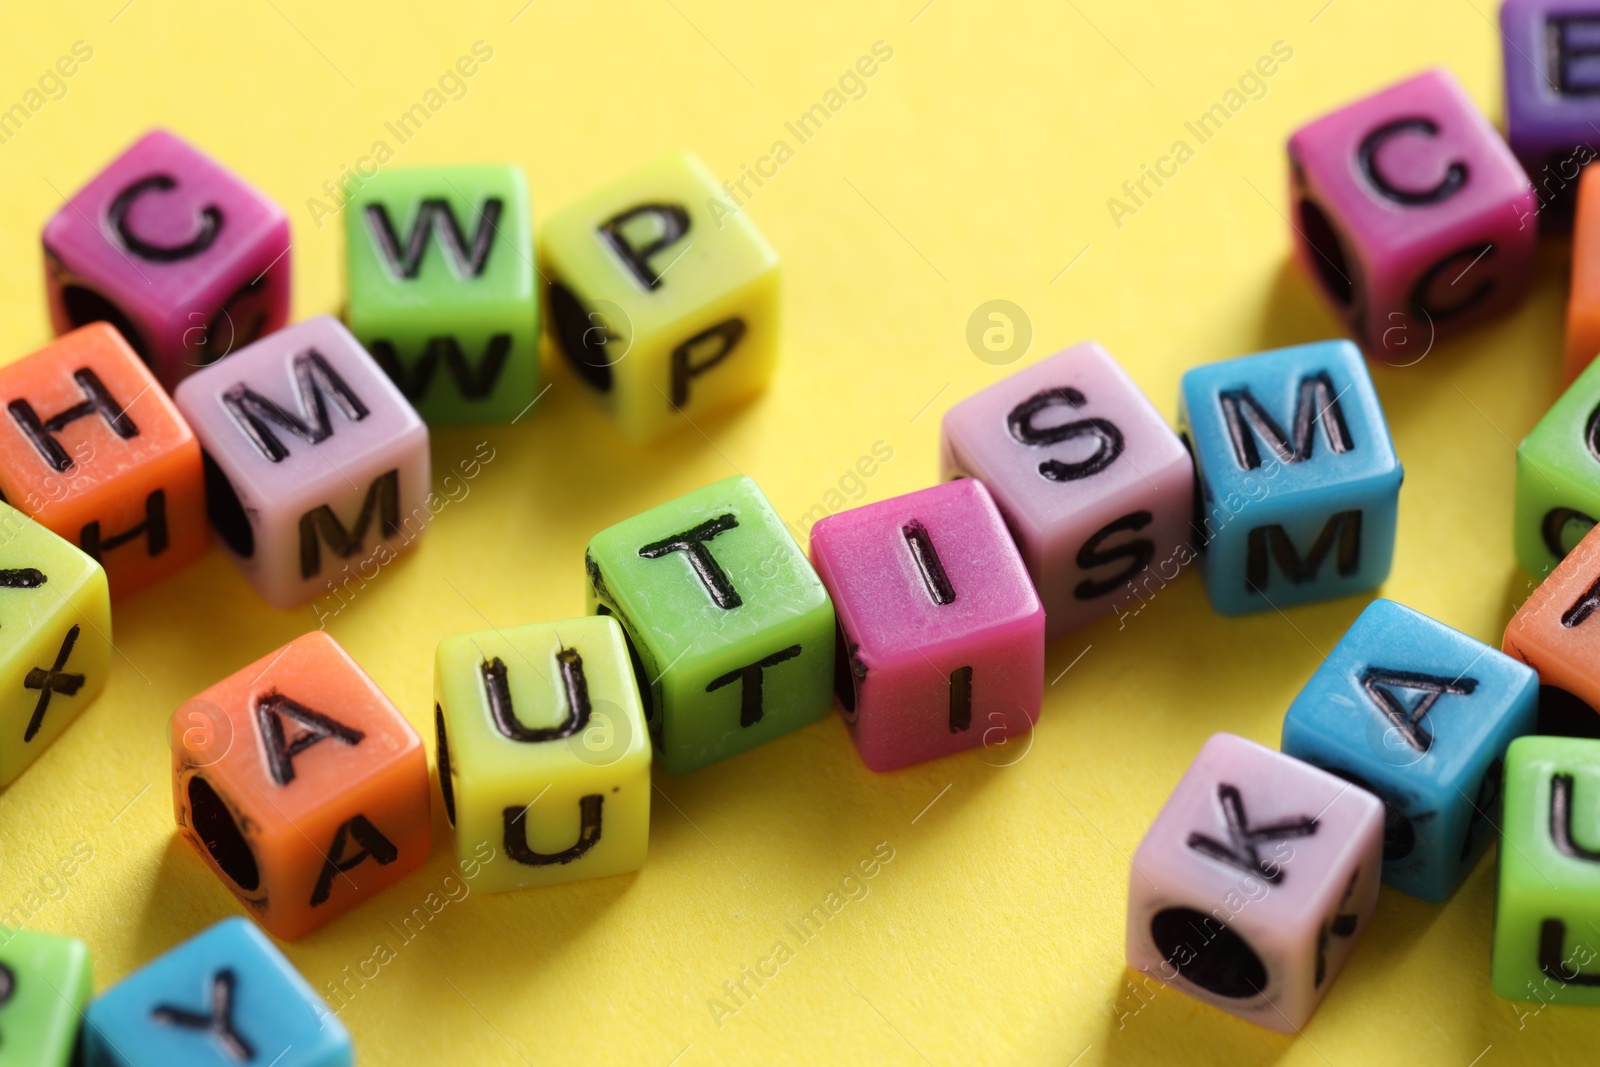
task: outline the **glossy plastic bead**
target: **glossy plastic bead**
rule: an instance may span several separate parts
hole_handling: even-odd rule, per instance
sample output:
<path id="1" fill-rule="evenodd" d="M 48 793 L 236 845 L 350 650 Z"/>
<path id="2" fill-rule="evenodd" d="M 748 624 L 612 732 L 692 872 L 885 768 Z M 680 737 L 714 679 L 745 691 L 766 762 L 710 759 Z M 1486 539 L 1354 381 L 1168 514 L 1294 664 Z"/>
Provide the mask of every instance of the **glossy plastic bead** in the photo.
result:
<path id="1" fill-rule="evenodd" d="M 1569 385 L 1592 363 L 1600 352 L 1600 168 L 1586 169 L 1577 186 L 1576 220 L 1573 231 L 1571 273 L 1565 328 L 1563 372 L 1564 382 Z"/>
<path id="2" fill-rule="evenodd" d="M 214 528 L 245 575 L 268 602 L 283 609 L 337 592 L 353 575 L 367 581 L 421 535 L 429 519 L 430 464 L 427 427 L 404 396 L 340 323 L 319 316 L 279 332 L 186 379 L 175 400 L 206 451 L 208 506 Z"/>
<path id="3" fill-rule="evenodd" d="M 742 752 L 825 716 L 833 699 L 835 612 L 823 585 L 769 503 L 750 479 L 736 476 L 702 488 L 604 530 L 591 540 L 585 558 L 590 613 L 614 615 L 629 639 L 658 760 L 669 773 L 682 774 Z"/>
<path id="4" fill-rule="evenodd" d="M 0 653 L 0 747 L 0 789 L 9 784 L 62 733 L 102 691 L 110 673 L 112 628 L 109 593 L 104 570 L 81 551 L 10 507 L 0 504 L 0 633 L 7 635 Z"/>
<path id="5" fill-rule="evenodd" d="M 91 958 L 88 946 L 79 939 L 37 932 L 0 928 L 0 1063 L 8 1067 L 69 1067 L 74 1062 L 82 1016 L 92 994 Z"/>
<path id="6" fill-rule="evenodd" d="M 428 769 L 421 739 L 380 689 L 326 633 L 314 630 L 226 678 L 178 707 L 169 724 L 177 826 L 215 873 L 275 937 L 298 938 L 397 881 L 427 858 L 430 846 Z"/>
<path id="7" fill-rule="evenodd" d="M 1454 892 L 1495 836 L 1494 809 L 1499 796 L 1506 746 L 1535 728 L 1538 703 L 1538 677 L 1528 666 L 1420 613 L 1389 600 L 1377 599 L 1363 612 L 1290 705 L 1283 727 L 1282 751 L 1345 778 L 1378 796 L 1385 804 L 1383 881 L 1427 901 L 1442 901 Z"/>
<path id="8" fill-rule="evenodd" d="M 1507 999 L 1555 1004 L 1600 1004 L 1600 951 L 1595 931 L 1600 922 L 1600 740 L 1534 736 L 1515 740 L 1508 750 L 1491 973 L 1494 992 Z"/>
<path id="9" fill-rule="evenodd" d="M 1600 155 L 1600 104 L 1600 73 L 1593 61 L 1600 39 L 1600 4 L 1592 0 L 1504 0 L 1499 9 L 1499 29 L 1504 71 L 1504 104 L 1508 143 L 1534 186 L 1540 230 L 1560 233 L 1571 224 L 1574 197 L 1581 169 Z"/>
<path id="10" fill-rule="evenodd" d="M 812 529 L 811 557 L 837 611 L 841 645 L 835 652 L 836 696 L 864 762 L 875 771 L 891 770 L 982 745 L 995 746 L 1032 728 L 1040 711 L 1044 679 L 1045 613 L 991 494 L 976 480 L 962 479 L 825 517 Z"/>
<path id="11" fill-rule="evenodd" d="M 1174 790 L 1134 854 L 1129 889 L 1126 953 L 1129 966 L 1217 1007 L 1269 1029 L 1293 1033 L 1304 1027 L 1349 957 L 1376 905 L 1380 878 L 1383 806 L 1375 797 L 1324 771 L 1234 735 L 1217 734 L 1207 741 Z"/>
<path id="12" fill-rule="evenodd" d="M 51 319 L 58 334 L 103 319 L 119 330 L 169 390 L 195 370 L 285 325 L 289 313 L 291 252 L 288 220 L 282 208 L 230 171 L 168 131 L 156 129 L 138 140 L 60 208 L 43 229 L 43 242 Z"/>
<path id="13" fill-rule="evenodd" d="M 440 781 L 446 812 L 455 830 L 459 862 L 494 853 L 500 859 L 483 867 L 475 888 L 494 892 L 636 871 L 646 860 L 649 833 L 651 744 L 624 634 L 613 617 L 592 617 L 453 636 L 439 643 L 435 661 L 435 717 Z"/>
<path id="14" fill-rule="evenodd" d="M 173 402 L 117 332 L 102 322 L 68 333 L 41 350 L 0 369 L 0 484 L 5 500 L 77 546 L 105 567 L 112 593 L 119 598 L 137 592 L 195 561 L 210 545 L 200 444 Z"/>
<path id="15" fill-rule="evenodd" d="M 344 1026 L 270 940 L 247 919 L 224 919 L 123 979 L 92 1002 L 84 1022 L 84 1067 L 241 1067 L 349 1067 L 353 1062 L 352 1042 Z"/>
<path id="16" fill-rule="evenodd" d="M 1359 352 L 1347 341 L 1330 341 L 1287 348 L 1193 368 L 1184 374 L 1180 388 L 1179 427 L 1194 456 L 1199 482 L 1196 523 L 1202 573 L 1213 608 L 1226 616 L 1283 607 L 1372 590 L 1384 582 L 1391 564 L 1402 473 L 1373 383 Z"/>
<path id="17" fill-rule="evenodd" d="M 470 165 L 386 169 L 362 183 L 344 210 L 349 300 L 348 319 L 351 330 L 429 424 L 510 422 L 528 409 L 539 389 L 538 299 L 535 287 L 531 216 L 526 180 L 520 166 Z"/>
<path id="18" fill-rule="evenodd" d="M 941 471 L 943 478 L 973 477 L 985 484 L 1012 532 L 1047 614 L 1047 635 L 1051 640 L 1110 613 L 1124 614 L 1175 577 L 1194 556 L 1190 545 L 1194 465 L 1175 433 L 1109 353 L 1095 342 L 1084 342 L 1024 369 L 953 406 L 944 417 L 941 434 Z"/>
<path id="19" fill-rule="evenodd" d="M 727 204 L 724 191 L 708 169 L 691 153 L 679 153 L 658 162 L 552 215 L 541 230 L 539 250 L 541 273 L 547 280 L 545 313 L 557 344 L 575 372 L 633 442 L 646 442 L 748 399 L 766 386 L 777 360 L 779 259 L 744 211 Z"/>
<path id="20" fill-rule="evenodd" d="M 1600 511 L 1600 423 L 1600 364 L 1591 364 L 1565 391 L 1518 446 L 1514 514 L 1514 545 L 1518 564 L 1537 578 L 1547 575 L 1591 529 Z"/>
<path id="21" fill-rule="evenodd" d="M 1600 657 L 1600 536 L 1592 530 L 1532 593 L 1509 622 L 1503 640 L 1503 651 L 1534 668 L 1540 678 L 1540 733 L 1575 733 L 1581 736 L 1600 736 L 1600 675 L 1593 669 Z"/>
<path id="22" fill-rule="evenodd" d="M 1450 73 L 1435 68 L 1353 103 L 1298 129 L 1288 142 L 1293 240 L 1297 259 L 1369 355 L 1385 362 L 1410 365 L 1432 350 L 1436 340 L 1514 307 L 1527 291 L 1536 240 L 1535 197 L 1526 175 L 1502 140 Z"/>

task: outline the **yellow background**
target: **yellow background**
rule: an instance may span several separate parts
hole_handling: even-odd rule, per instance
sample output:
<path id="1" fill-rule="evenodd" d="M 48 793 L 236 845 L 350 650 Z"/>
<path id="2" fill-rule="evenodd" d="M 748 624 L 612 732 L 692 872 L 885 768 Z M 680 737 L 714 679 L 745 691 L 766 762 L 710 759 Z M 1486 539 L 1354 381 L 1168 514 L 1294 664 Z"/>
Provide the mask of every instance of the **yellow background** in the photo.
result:
<path id="1" fill-rule="evenodd" d="M 725 178 L 787 138 L 796 154 L 747 206 L 784 261 L 786 319 L 781 368 L 763 400 L 646 450 L 625 446 L 564 370 L 522 424 L 435 433 L 436 480 L 487 438 L 496 456 L 414 550 L 328 626 L 429 738 L 432 648 L 446 634 L 581 614 L 584 541 L 602 527 L 736 470 L 754 477 L 789 521 L 816 505 L 878 440 L 894 448 L 864 499 L 907 493 L 935 479 L 938 418 L 947 405 L 1006 374 L 968 351 L 965 322 L 979 302 L 1002 297 L 1025 307 L 1035 331 L 1029 362 L 1086 336 L 1102 340 L 1169 416 L 1185 367 L 1337 332 L 1288 258 L 1283 140 L 1298 123 L 1432 63 L 1449 65 L 1491 115 L 1500 116 L 1500 45 L 1488 0 L 1268 0 L 1253 3 L 814 0 L 792 5 L 676 0 L 367 4 L 103 0 L 75 5 L 9 4 L 0 36 L 0 103 L 7 107 L 80 38 L 95 56 L 0 152 L 0 353 L 17 358 L 48 341 L 37 232 L 66 196 L 151 124 L 170 125 L 284 203 L 294 226 L 295 316 L 335 311 L 342 301 L 340 226 L 315 226 L 306 205 L 480 38 L 495 56 L 397 155 L 393 165 L 510 159 L 528 169 L 536 218 L 651 160 L 688 145 Z M 1205 736 L 1224 728 L 1275 746 L 1284 707 L 1366 602 L 1359 598 L 1236 620 L 1212 615 L 1197 577 L 1184 576 L 1135 617 L 1068 636 L 1049 648 L 1047 704 L 1031 747 L 979 752 L 880 777 L 863 769 L 837 716 L 688 778 L 657 777 L 650 861 L 638 875 L 450 903 L 343 1011 L 364 1063 L 1115 1063 L 1484 1064 L 1589 1056 L 1597 1015 L 1496 1000 L 1487 983 L 1494 867 L 1487 857 L 1448 906 L 1429 906 L 1384 888 L 1375 921 L 1302 1039 L 1267 1033 L 1171 991 L 1135 996 L 1121 958 L 1128 855 Z M 0 910 L 17 906 L 80 841 L 93 849 L 60 900 L 45 899 L 31 925 L 89 939 L 99 989 L 238 907 L 172 829 L 164 723 L 180 701 L 315 624 L 310 611 L 273 612 L 215 549 L 190 571 L 114 609 L 119 659 L 105 694 L 0 800 Z M 1555 397 L 1566 252 L 1543 247 L 1531 298 L 1513 315 L 1376 378 L 1407 473 L 1390 595 L 1493 644 L 1528 585 L 1511 558 L 1513 447 Z M 397 939 L 388 926 L 442 886 L 452 855 L 437 808 L 435 856 L 410 879 L 286 950 L 317 988 Z M 1139 213 L 1115 227 L 1105 203 L 1281 39 L 1295 56 Z M 784 129 L 880 39 L 895 55 L 811 142 L 797 147 Z M 895 857 L 808 945 L 784 928 L 837 887 L 881 841 Z M 717 1027 L 706 1003 L 784 938 L 794 955 L 751 1001 Z"/>

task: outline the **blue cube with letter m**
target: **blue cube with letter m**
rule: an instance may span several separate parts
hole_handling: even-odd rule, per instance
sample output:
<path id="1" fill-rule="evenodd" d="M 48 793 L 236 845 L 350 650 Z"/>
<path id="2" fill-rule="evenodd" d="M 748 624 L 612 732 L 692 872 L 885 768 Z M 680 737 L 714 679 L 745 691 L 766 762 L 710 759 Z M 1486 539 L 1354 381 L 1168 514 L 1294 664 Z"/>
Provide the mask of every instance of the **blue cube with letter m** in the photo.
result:
<path id="1" fill-rule="evenodd" d="M 1385 581 L 1392 559 L 1402 472 L 1372 380 L 1355 344 L 1342 340 L 1295 346 L 1197 367 L 1185 373 L 1180 386 L 1179 430 L 1196 461 L 1194 534 L 1207 593 L 1216 612 L 1233 615 L 1296 605 L 1372 590 Z"/>

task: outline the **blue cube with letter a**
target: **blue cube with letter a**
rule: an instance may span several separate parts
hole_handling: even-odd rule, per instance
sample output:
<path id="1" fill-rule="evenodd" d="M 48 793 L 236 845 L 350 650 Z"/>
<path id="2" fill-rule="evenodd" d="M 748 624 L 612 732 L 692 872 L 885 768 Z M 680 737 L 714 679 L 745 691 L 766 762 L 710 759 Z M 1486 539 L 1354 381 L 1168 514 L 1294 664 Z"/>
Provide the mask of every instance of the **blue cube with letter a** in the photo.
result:
<path id="1" fill-rule="evenodd" d="M 1223 615 L 1236 615 L 1318 601 L 1375 589 L 1387 578 L 1392 559 L 1402 472 L 1372 380 L 1355 344 L 1342 340 L 1290 347 L 1197 367 L 1182 376 L 1178 427 L 1196 464 L 1195 535 L 1202 574 L 1213 608 Z"/>
<path id="2" fill-rule="evenodd" d="M 1377 795 L 1385 804 L 1383 881 L 1426 901 L 1443 901 L 1455 890 L 1496 835 L 1505 754 L 1512 740 L 1535 730 L 1539 679 L 1531 667 L 1412 609 L 1386 599 L 1377 599 L 1364 610 L 1292 703 L 1283 723 L 1282 752 L 1330 771 Z"/>

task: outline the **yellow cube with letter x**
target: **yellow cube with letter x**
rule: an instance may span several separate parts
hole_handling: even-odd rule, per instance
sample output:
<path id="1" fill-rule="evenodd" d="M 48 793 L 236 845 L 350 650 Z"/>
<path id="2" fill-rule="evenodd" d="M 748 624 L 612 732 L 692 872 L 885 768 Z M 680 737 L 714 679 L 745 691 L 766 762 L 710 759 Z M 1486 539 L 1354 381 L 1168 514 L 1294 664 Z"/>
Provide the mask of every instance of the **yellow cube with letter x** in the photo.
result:
<path id="1" fill-rule="evenodd" d="M 107 577 L 101 566 L 78 548 L 9 506 L 0 503 L 0 788 L 10 783 L 44 750 L 102 690 L 109 674 L 111 654 L 111 619 Z"/>

